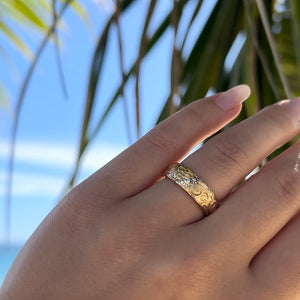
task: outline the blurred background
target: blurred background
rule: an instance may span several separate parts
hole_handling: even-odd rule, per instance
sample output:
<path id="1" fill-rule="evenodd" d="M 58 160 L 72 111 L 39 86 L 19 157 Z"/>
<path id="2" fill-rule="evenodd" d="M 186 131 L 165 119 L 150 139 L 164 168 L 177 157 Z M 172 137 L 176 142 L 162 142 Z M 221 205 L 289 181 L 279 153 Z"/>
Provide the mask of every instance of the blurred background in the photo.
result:
<path id="1" fill-rule="evenodd" d="M 87 177 L 152 128 L 156 124 L 192 101 L 227 89 L 239 83 L 248 83 L 252 90 L 251 98 L 246 102 L 240 115 L 234 122 L 241 121 L 266 106 L 282 99 L 300 96 L 300 2 L 296 0 L 257 1 L 253 0 L 167 0 L 163 1 L 149 0 L 0 0 L 0 284 L 18 251 L 42 220 L 70 188 Z M 295 139 L 272 154 L 269 159 L 280 153 Z"/>

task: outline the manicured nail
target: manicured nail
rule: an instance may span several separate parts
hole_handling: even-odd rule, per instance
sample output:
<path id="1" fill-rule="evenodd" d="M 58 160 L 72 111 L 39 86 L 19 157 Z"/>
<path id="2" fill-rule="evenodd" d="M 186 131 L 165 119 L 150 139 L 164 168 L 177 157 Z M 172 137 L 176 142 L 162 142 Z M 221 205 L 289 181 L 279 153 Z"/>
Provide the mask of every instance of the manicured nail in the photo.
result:
<path id="1" fill-rule="evenodd" d="M 232 109 L 244 101 L 248 98 L 251 92 L 249 86 L 242 84 L 244 85 L 239 85 L 232 88 L 215 98 L 215 103 L 222 109 L 226 111 L 228 111 Z"/>
<path id="2" fill-rule="evenodd" d="M 291 114 L 297 128 L 300 128 L 300 97 L 290 100 L 284 100 L 278 103 L 280 105 L 286 108 L 290 114 Z"/>

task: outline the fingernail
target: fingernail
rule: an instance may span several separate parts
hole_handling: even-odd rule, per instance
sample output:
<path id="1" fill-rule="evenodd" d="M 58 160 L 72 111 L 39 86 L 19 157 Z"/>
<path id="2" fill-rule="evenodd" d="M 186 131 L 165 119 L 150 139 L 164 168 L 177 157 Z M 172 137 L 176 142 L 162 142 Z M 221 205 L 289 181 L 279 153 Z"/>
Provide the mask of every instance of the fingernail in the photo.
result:
<path id="1" fill-rule="evenodd" d="M 228 111 L 232 109 L 244 101 L 248 98 L 251 92 L 251 91 L 248 85 L 239 85 L 232 88 L 223 93 L 214 100 L 217 105 L 218 106 L 225 111 Z"/>
<path id="2" fill-rule="evenodd" d="M 300 128 L 300 98 L 294 98 L 296 99 L 288 100 L 284 100 L 278 103 L 280 105 L 286 108 L 291 115 L 295 123 L 296 128 Z"/>

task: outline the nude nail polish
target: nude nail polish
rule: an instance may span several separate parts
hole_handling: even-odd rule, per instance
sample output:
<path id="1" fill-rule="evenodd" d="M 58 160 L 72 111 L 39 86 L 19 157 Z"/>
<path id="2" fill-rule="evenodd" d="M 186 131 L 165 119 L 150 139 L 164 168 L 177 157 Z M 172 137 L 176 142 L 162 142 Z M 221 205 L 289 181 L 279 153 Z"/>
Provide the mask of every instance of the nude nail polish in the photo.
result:
<path id="1" fill-rule="evenodd" d="M 284 100 L 280 102 L 279 101 L 279 105 L 285 107 L 291 115 L 295 123 L 296 128 L 300 128 L 300 97 L 290 100 Z"/>
<path id="2" fill-rule="evenodd" d="M 242 84 L 244 85 L 239 85 L 232 88 L 216 97 L 214 101 L 217 105 L 218 106 L 225 111 L 228 111 L 232 109 L 244 101 L 248 98 L 251 92 L 249 86 Z"/>

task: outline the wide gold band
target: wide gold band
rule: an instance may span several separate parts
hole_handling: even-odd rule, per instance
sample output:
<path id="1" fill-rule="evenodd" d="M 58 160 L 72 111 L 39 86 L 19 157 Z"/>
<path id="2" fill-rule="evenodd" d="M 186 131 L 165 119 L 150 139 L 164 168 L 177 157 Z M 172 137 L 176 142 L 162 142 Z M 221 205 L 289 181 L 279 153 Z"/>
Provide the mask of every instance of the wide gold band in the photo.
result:
<path id="1" fill-rule="evenodd" d="M 218 208 L 219 204 L 215 198 L 214 194 L 206 184 L 198 178 L 198 177 L 194 172 L 189 169 L 178 163 L 174 163 L 166 170 L 165 176 L 172 180 L 177 184 L 191 196 L 201 208 L 203 212 L 207 215 L 211 214 L 213 212 Z"/>

